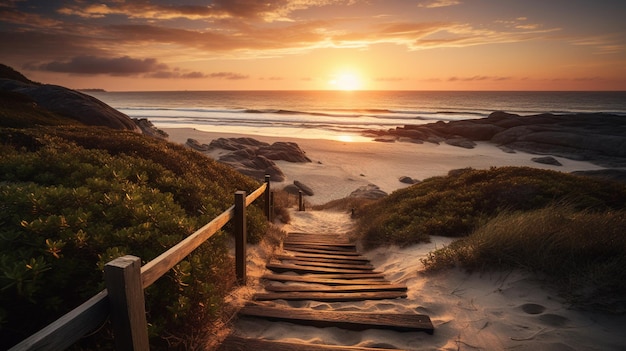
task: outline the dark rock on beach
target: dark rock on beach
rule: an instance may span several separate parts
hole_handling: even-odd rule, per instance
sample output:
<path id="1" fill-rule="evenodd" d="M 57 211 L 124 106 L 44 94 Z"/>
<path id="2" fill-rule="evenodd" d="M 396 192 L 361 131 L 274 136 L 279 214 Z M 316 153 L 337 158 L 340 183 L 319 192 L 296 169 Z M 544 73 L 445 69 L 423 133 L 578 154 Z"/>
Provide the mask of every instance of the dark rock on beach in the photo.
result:
<path id="1" fill-rule="evenodd" d="M 39 84 L 26 81 L 0 78 L 0 91 L 12 92 L 26 96 L 31 99 L 40 107 L 57 114 L 78 121 L 83 124 L 91 126 L 103 126 L 115 129 L 135 131 L 140 133 L 140 129 L 130 117 L 114 109 L 103 102 L 89 95 L 70 89 L 55 85 Z"/>
<path id="2" fill-rule="evenodd" d="M 626 117 L 611 114 L 595 113 L 566 114 L 562 115 L 544 114 L 521 116 L 504 112 L 493 112 L 486 118 L 481 119 L 431 123 L 423 125 L 409 125 L 385 131 L 368 131 L 367 135 L 374 135 L 379 139 L 392 137 L 401 140 L 411 139 L 421 142 L 444 143 L 466 148 L 473 148 L 476 141 L 487 141 L 495 144 L 504 150 L 514 150 L 543 155 L 552 155 L 577 160 L 589 161 L 605 167 L 626 167 Z"/>
<path id="3" fill-rule="evenodd" d="M 399 178 L 399 180 L 400 182 L 406 184 L 410 184 L 410 185 L 419 183 L 420 181 L 407 176 L 403 176 Z"/>
<path id="4" fill-rule="evenodd" d="M 355 198 L 378 199 L 387 196 L 388 194 L 382 190 L 377 186 L 373 184 L 367 184 L 369 185 L 362 186 L 357 189 L 350 194 L 349 197 Z"/>
<path id="5" fill-rule="evenodd" d="M 553 157 L 549 156 L 544 156 L 546 157 L 540 157 L 532 158 L 531 160 L 534 162 L 538 163 L 551 165 L 558 166 L 562 166 L 562 165 L 558 160 Z"/>
<path id="6" fill-rule="evenodd" d="M 187 140 L 187 145 L 199 151 L 209 151 L 216 148 L 232 151 L 221 156 L 218 161 L 225 163 L 233 167 L 241 173 L 263 181 L 265 174 L 269 174 L 272 181 L 281 182 L 286 179 L 283 173 L 274 161 L 281 160 L 291 162 L 311 162 L 304 152 L 296 143 L 288 142 L 277 142 L 273 144 L 262 142 L 252 138 L 220 138 L 212 141 L 209 145 L 199 143 L 193 139 Z"/>

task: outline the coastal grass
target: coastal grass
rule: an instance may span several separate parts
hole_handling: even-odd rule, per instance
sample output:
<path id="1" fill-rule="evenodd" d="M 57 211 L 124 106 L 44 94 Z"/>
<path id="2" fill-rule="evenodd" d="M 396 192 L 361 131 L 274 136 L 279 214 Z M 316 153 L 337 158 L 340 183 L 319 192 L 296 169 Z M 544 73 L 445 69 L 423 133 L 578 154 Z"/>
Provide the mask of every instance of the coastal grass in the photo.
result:
<path id="1" fill-rule="evenodd" d="M 117 131 L 107 128 L 64 125 L 59 127 L 0 128 L 0 349 L 6 349 L 48 324 L 103 289 L 103 265 L 112 259 L 128 254 L 140 257 L 145 264 L 232 206 L 236 190 L 254 191 L 260 183 L 183 146 L 125 131 Z M 228 248 L 230 225 L 223 229 L 145 291 L 151 349 L 169 349 L 206 329 L 207 320 L 219 317 L 224 297 L 234 285 L 234 264 Z M 269 226 L 258 201 L 247 209 L 250 243 L 260 242 Z M 108 328 L 103 328 L 100 332 L 80 342 L 80 349 L 109 349 L 113 347 Z"/>
<path id="2" fill-rule="evenodd" d="M 432 252 L 423 262 L 427 273 L 455 266 L 472 271 L 521 269 L 533 272 L 555 284 L 572 303 L 620 313 L 626 312 L 626 246 L 626 186 L 621 183 L 525 167 L 503 167 L 486 170 L 467 169 L 451 171 L 448 176 L 428 179 L 421 183 L 395 192 L 389 196 L 366 206 L 358 214 L 358 228 L 364 246 L 370 248 L 392 244 L 403 246 L 429 241 L 431 235 L 455 237 L 460 238 L 446 247 Z"/>
<path id="3" fill-rule="evenodd" d="M 430 272 L 452 267 L 461 267 L 473 271 L 480 271 L 498 269 L 522 269 L 537 273 L 560 287 L 563 294 L 571 301 L 579 305 L 585 305 L 615 313 L 626 313 L 626 269 L 626 210 L 598 212 L 586 210 L 580 211 L 567 204 L 552 204 L 544 208 L 525 212 L 502 212 L 477 229 L 473 233 L 429 254 L 423 261 L 426 271 Z"/>
<path id="4" fill-rule="evenodd" d="M 501 167 L 484 170 L 465 169 L 452 171 L 446 176 L 429 178 L 419 184 L 396 191 L 390 195 L 362 208 L 358 213 L 358 230 L 362 235 L 362 241 L 366 247 L 394 244 L 404 246 L 422 242 L 428 242 L 431 235 L 455 237 L 463 237 L 468 235 L 482 224 L 504 211 L 528 211 L 545 207 L 554 202 L 565 201 L 578 210 L 587 209 L 595 211 L 605 211 L 621 209 L 626 206 L 626 187 L 622 183 L 612 182 L 558 172 L 527 167 Z"/>

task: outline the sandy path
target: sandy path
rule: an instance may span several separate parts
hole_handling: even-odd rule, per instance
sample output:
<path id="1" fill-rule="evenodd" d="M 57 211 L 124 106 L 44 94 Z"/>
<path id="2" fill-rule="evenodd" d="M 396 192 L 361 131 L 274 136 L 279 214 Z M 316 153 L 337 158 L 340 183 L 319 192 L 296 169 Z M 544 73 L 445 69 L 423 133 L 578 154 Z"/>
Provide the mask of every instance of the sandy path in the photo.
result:
<path id="1" fill-rule="evenodd" d="M 407 333 L 372 329 L 360 332 L 347 331 L 336 328 L 318 328 L 294 325 L 289 323 L 258 320 L 239 320 L 234 333 L 239 336 L 302 343 L 368 347 L 399 348 L 409 350 L 507 350 L 623 350 L 626 346 L 626 316 L 614 316 L 570 309 L 557 294 L 527 273 L 517 271 L 470 274 L 456 270 L 427 275 L 423 273 L 420 259 L 426 257 L 427 253 L 450 243 L 451 238 L 433 237 L 432 243 L 415 245 L 406 248 L 384 247 L 365 253 L 377 270 L 383 271 L 391 283 L 405 283 L 409 289 L 407 299 L 355 302 L 329 303 L 312 301 L 280 302 L 286 307 L 344 311 L 416 313 L 429 315 L 435 327 L 434 336 L 419 332 Z M 293 212 L 292 222 L 282 228 L 289 232 L 349 233 L 353 228 L 349 214 L 326 211 Z M 258 278 L 267 271 L 260 265 L 249 274 L 258 285 Z M 251 250 L 249 261 L 255 261 L 256 250 Z M 254 292 L 254 287 L 249 286 L 249 296 Z"/>

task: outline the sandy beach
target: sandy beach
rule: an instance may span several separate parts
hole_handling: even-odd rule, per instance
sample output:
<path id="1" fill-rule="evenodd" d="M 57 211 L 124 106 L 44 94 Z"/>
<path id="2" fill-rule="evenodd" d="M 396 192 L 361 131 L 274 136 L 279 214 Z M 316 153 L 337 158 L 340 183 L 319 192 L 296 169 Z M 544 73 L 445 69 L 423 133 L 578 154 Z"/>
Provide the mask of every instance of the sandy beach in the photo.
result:
<path id="1" fill-rule="evenodd" d="M 429 315 L 435 327 L 435 335 L 374 330 L 349 332 L 334 328 L 316 328 L 252 320 L 240 320 L 233 331 L 239 336 L 311 344 L 326 344 L 359 347 L 397 348 L 411 350 L 618 350 L 626 348 L 626 337 L 622 332 L 626 327 L 626 317 L 572 309 L 552 290 L 529 273 L 514 271 L 478 274 L 470 274 L 456 270 L 429 275 L 423 273 L 421 260 L 431 251 L 452 242 L 450 238 L 436 237 L 428 244 L 420 244 L 405 248 L 384 247 L 365 253 L 376 268 L 384 272 L 391 282 L 407 284 L 409 298 L 361 303 L 340 303 L 300 302 L 295 305 L 285 302 L 285 307 L 304 307 L 316 310 L 375 311 L 411 312 Z M 299 180 L 314 189 L 315 195 L 306 199 L 311 203 L 318 204 L 344 197 L 362 185 L 375 184 L 388 193 L 407 185 L 398 181 L 400 176 L 409 176 L 418 180 L 446 174 L 453 169 L 468 167 L 482 169 L 497 166 L 527 166 L 567 172 L 602 168 L 590 163 L 557 158 L 563 165 L 553 166 L 532 162 L 533 155 L 519 152 L 507 153 L 488 143 L 480 143 L 472 150 L 447 145 L 403 143 L 355 142 L 245 135 L 264 142 L 295 141 L 313 162 L 304 164 L 277 162 L 287 177 L 285 183 L 272 185 L 279 187 Z M 351 233 L 353 223 L 348 214 L 325 211 L 293 212 L 291 224 L 282 225 L 285 232 Z M 241 305 L 260 289 L 259 278 L 266 272 L 265 263 L 273 249 L 259 244 L 248 252 L 249 284 L 232 295 L 230 303 Z M 183 144 L 190 137 L 204 144 L 220 137 L 240 137 L 244 135 L 204 132 L 191 129 L 166 129 L 171 141 Z M 217 158 L 224 151 L 214 150 L 209 155 Z"/>
<path id="2" fill-rule="evenodd" d="M 439 145 L 431 143 L 417 144 L 406 142 L 353 142 L 318 139 L 275 137 L 207 132 L 189 128 L 164 129 L 169 135 L 169 141 L 185 144 L 189 137 L 204 145 L 219 137 L 251 137 L 263 142 L 289 141 L 297 143 L 312 161 L 311 163 L 291 163 L 284 161 L 275 162 L 286 175 L 286 181 L 273 184 L 279 188 L 298 180 L 313 189 L 316 195 L 305 198 L 312 204 L 322 204 L 332 200 L 345 197 L 358 188 L 373 183 L 388 193 L 408 185 L 400 182 L 399 177 L 406 176 L 419 180 L 431 177 L 446 175 L 450 170 L 468 167 L 483 169 L 498 166 L 526 166 L 568 172 L 582 170 L 603 169 L 588 162 L 575 161 L 559 157 L 555 157 L 563 166 L 554 166 L 537 163 L 531 160 L 535 155 L 521 152 L 505 153 L 493 144 L 479 143 L 473 150 L 444 144 Z M 225 150 L 215 150 L 208 154 L 217 159 Z"/>

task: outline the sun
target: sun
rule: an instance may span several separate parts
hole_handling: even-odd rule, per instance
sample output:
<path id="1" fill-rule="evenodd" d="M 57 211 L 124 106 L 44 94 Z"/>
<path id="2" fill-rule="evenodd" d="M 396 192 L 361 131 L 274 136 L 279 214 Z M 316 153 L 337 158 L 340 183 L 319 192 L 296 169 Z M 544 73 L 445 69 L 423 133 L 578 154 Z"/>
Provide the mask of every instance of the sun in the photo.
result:
<path id="1" fill-rule="evenodd" d="M 334 89 L 339 90 L 349 91 L 354 90 L 358 90 L 362 88 L 362 81 L 359 76 L 355 73 L 351 72 L 344 72 L 336 75 L 328 82 Z"/>

